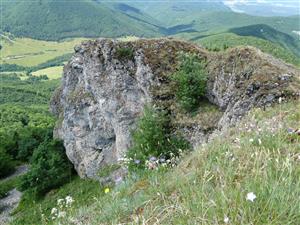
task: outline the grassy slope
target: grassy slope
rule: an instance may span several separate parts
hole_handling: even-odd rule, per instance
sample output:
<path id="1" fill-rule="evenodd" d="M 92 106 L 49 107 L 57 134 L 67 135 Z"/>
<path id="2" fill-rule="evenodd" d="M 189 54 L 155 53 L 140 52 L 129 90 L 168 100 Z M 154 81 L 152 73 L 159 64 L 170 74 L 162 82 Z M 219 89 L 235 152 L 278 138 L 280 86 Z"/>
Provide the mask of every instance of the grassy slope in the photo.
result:
<path id="1" fill-rule="evenodd" d="M 33 198 L 29 192 L 25 193 L 21 202 L 18 208 L 14 213 L 15 219 L 12 224 L 24 225 L 35 224 L 44 224 L 51 223 L 51 209 L 55 207 L 58 208 L 57 204 L 57 200 L 64 198 L 69 195 L 75 200 L 73 208 L 78 208 L 82 206 L 87 206 L 92 203 L 97 199 L 104 195 L 104 189 L 100 186 L 98 182 L 89 180 L 82 180 L 77 177 L 73 177 L 75 178 L 70 178 L 70 182 L 66 184 L 61 188 L 56 190 L 52 190 L 45 198 L 37 199 Z M 72 211 L 72 207 L 69 211 L 69 213 Z"/>
<path id="2" fill-rule="evenodd" d="M 285 33 L 281 32 L 278 31 L 269 26 L 262 24 L 254 24 L 256 25 L 252 25 L 243 27 L 233 28 L 229 30 L 231 32 L 241 36 L 251 36 L 256 37 L 276 43 L 292 52 L 299 57 L 300 55 L 300 41 Z"/>
<path id="3" fill-rule="evenodd" d="M 282 47 L 278 44 L 259 38 L 248 36 L 240 36 L 235 34 L 229 33 L 222 33 L 220 34 L 212 35 L 207 37 L 199 38 L 200 39 L 194 38 L 193 41 L 210 50 L 222 50 L 226 47 L 233 47 L 243 45 L 250 45 L 258 48 L 264 52 L 268 53 L 272 55 L 277 58 L 279 58 L 288 63 L 300 66 L 300 61 L 299 57 L 295 56 L 292 52 Z M 184 37 L 187 38 L 189 37 Z"/>
<path id="4" fill-rule="evenodd" d="M 103 195 L 103 189 L 93 187 L 91 192 L 84 191 L 86 183 L 82 181 L 76 180 L 66 185 L 57 192 L 51 194 L 34 206 L 24 200 L 19 209 L 23 210 L 21 214 L 17 214 L 17 220 L 12 224 L 20 224 L 39 223 L 43 212 L 46 218 L 50 218 L 50 208 L 55 206 L 55 201 L 67 194 L 71 194 L 80 203 L 67 210 L 67 218 L 53 221 L 54 223 L 68 224 L 72 221 L 85 224 L 115 224 L 119 223 L 132 224 L 223 224 L 224 217 L 228 217 L 231 224 L 297 224 L 300 220 L 298 198 L 300 194 L 300 179 L 299 154 L 300 141 L 299 136 L 287 134 L 286 128 L 300 128 L 300 101 L 275 106 L 264 111 L 257 109 L 253 110 L 239 125 L 220 136 L 213 142 L 204 146 L 185 158 L 179 166 L 171 171 L 149 171 L 139 176 L 130 178 L 123 184 L 115 188 L 109 194 Z M 246 194 L 253 191 L 257 197 L 254 202 L 246 201 Z M 87 202 L 81 201 L 87 197 Z"/>
<path id="5" fill-rule="evenodd" d="M 61 78 L 63 71 L 63 66 L 54 66 L 56 67 L 51 67 L 44 69 L 33 72 L 32 75 L 35 76 L 47 75 L 50 80 L 55 79 Z"/>
<path id="6" fill-rule="evenodd" d="M 7 39 L 7 38 L 2 36 L 1 39 L 1 46 L 2 44 L 0 63 L 15 64 L 28 67 L 32 66 L 36 66 L 47 61 L 63 55 L 68 53 L 72 53 L 75 45 L 78 44 L 84 40 L 83 38 L 72 39 L 60 42 L 41 41 L 28 38 L 16 38 L 12 40 Z"/>

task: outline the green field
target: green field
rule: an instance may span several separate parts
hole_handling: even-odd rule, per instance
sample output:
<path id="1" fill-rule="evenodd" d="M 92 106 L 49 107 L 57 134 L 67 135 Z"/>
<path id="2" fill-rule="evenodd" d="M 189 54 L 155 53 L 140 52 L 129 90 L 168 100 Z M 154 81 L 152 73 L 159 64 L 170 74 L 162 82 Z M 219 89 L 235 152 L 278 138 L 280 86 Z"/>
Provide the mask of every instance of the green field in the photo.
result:
<path id="1" fill-rule="evenodd" d="M 46 76 L 50 79 L 57 79 L 61 77 L 63 72 L 63 66 L 57 66 L 55 67 L 51 67 L 44 69 L 33 72 L 32 75 L 35 76 L 48 75 Z"/>
<path id="2" fill-rule="evenodd" d="M 1 40 L 1 44 L 2 48 L 1 51 L 0 64 L 14 64 L 27 67 L 37 66 L 38 65 L 46 62 L 57 57 L 73 52 L 74 46 L 80 43 L 86 39 L 82 38 L 70 39 L 63 41 L 59 42 L 47 41 L 36 40 L 28 38 L 15 38 L 11 39 L 8 37 L 2 35 Z"/>

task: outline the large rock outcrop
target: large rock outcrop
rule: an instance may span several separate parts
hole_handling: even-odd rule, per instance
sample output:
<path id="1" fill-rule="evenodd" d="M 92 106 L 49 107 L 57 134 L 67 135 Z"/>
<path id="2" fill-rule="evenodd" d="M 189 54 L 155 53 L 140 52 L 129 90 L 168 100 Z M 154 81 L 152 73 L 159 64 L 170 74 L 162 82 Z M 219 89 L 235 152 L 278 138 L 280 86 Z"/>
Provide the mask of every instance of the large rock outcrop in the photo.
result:
<path id="1" fill-rule="evenodd" d="M 264 106 L 276 102 L 279 97 L 290 97 L 299 93 L 299 71 L 293 67 L 262 53 L 258 50 L 250 47 L 236 48 L 223 53 L 211 53 L 193 44 L 169 39 L 139 40 L 132 42 L 120 42 L 108 39 L 100 39 L 85 42 L 75 48 L 75 53 L 69 63 L 65 66 L 62 84 L 53 97 L 51 105 L 52 112 L 56 114 L 59 118 L 55 131 L 55 135 L 63 140 L 67 154 L 81 177 L 95 177 L 101 167 L 116 162 L 126 152 L 131 143 L 131 131 L 134 127 L 136 121 L 146 104 L 152 103 L 168 110 L 172 113 L 176 125 L 194 145 L 201 144 L 214 129 L 223 127 L 233 124 L 254 106 Z M 175 88 L 170 79 L 170 74 L 175 71 L 179 62 L 177 57 L 180 52 L 194 53 L 207 62 L 207 69 L 209 76 L 207 91 L 207 98 L 220 109 L 213 113 L 199 111 L 199 115 L 191 117 L 180 111 L 174 96 Z"/>

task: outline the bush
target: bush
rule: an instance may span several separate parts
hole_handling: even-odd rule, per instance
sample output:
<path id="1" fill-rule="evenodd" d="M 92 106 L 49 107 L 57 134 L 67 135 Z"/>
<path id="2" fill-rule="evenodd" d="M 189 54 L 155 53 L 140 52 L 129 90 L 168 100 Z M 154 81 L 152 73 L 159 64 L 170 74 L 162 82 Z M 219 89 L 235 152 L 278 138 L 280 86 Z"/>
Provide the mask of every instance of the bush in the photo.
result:
<path id="1" fill-rule="evenodd" d="M 168 160 L 173 156 L 179 156 L 180 152 L 186 150 L 190 149 L 189 143 L 185 140 L 177 135 L 173 134 L 170 124 L 170 120 L 168 116 L 165 112 L 156 110 L 151 107 L 146 107 L 144 111 L 144 115 L 139 121 L 136 129 L 133 133 L 133 146 L 129 150 L 127 154 L 127 158 L 132 159 L 129 165 L 129 169 L 133 170 L 137 168 L 143 169 L 147 160 L 152 157 Z"/>
<path id="2" fill-rule="evenodd" d="M 70 180 L 72 175 L 72 165 L 68 160 L 63 146 L 61 142 L 56 140 L 47 139 L 37 147 L 33 153 L 30 171 L 24 176 L 21 182 L 21 189 L 24 190 L 28 189 L 32 190 L 35 194 L 40 195 L 44 194 L 50 190 L 58 187 Z"/>
<path id="3" fill-rule="evenodd" d="M 120 49 L 119 47 L 116 51 L 116 57 L 120 60 L 133 60 L 134 58 L 134 50 L 132 48 L 122 47 Z"/>
<path id="4" fill-rule="evenodd" d="M 17 159 L 19 160 L 26 161 L 30 161 L 31 158 L 33 154 L 34 149 L 36 149 L 44 140 L 52 137 L 53 128 L 28 127 L 25 128 L 19 131 L 18 144 L 18 152 Z"/>
<path id="5" fill-rule="evenodd" d="M 199 105 L 200 99 L 205 96 L 207 78 L 207 74 L 204 68 L 204 64 L 201 61 L 197 55 L 186 55 L 181 55 L 181 63 L 178 71 L 172 75 L 172 79 L 176 84 L 176 97 L 184 110 L 188 111 L 192 111 L 196 109 Z"/>
<path id="6" fill-rule="evenodd" d="M 15 166 L 15 164 L 11 156 L 5 152 L 3 148 L 0 147 L 0 178 L 4 177 L 14 172 Z"/>

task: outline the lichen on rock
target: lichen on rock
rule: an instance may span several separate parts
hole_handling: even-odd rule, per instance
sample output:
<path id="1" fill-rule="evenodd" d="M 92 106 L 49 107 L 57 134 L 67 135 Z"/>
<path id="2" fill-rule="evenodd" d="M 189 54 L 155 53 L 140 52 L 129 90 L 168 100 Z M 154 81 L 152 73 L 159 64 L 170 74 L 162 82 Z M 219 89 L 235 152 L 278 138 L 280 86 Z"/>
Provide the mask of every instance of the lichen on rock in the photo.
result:
<path id="1" fill-rule="evenodd" d="M 61 87 L 55 92 L 51 105 L 51 111 L 58 116 L 60 121 L 55 130 L 55 136 L 63 140 L 68 157 L 81 177 L 96 177 L 100 169 L 108 165 L 116 163 L 131 146 L 131 132 L 134 128 L 137 120 L 146 104 L 155 104 L 169 111 L 174 119 L 174 126 L 182 131 L 185 135 L 195 146 L 206 140 L 211 132 L 215 129 L 232 125 L 254 106 L 264 106 L 276 102 L 279 97 L 288 97 L 299 94 L 299 71 L 293 67 L 262 53 L 258 50 L 250 47 L 243 47 L 231 49 L 223 53 L 211 53 L 193 44 L 181 41 L 168 39 L 154 39 L 150 40 L 142 39 L 130 42 L 124 42 L 108 39 L 98 39 L 94 41 L 87 41 L 75 47 L 75 53 L 64 69 Z M 207 86 L 207 98 L 218 110 L 214 109 L 211 118 L 208 111 L 199 109 L 197 115 L 183 115 L 179 108 L 173 92 L 177 90 L 172 86 L 170 76 L 178 68 L 178 56 L 181 51 L 196 54 L 207 61 L 207 71 L 209 76 Z M 203 122 L 200 118 L 210 118 L 210 123 Z"/>

